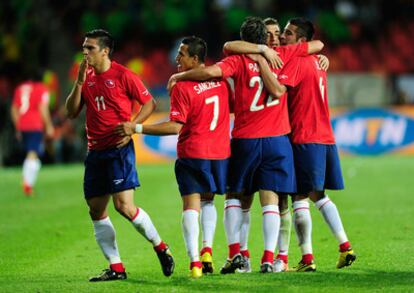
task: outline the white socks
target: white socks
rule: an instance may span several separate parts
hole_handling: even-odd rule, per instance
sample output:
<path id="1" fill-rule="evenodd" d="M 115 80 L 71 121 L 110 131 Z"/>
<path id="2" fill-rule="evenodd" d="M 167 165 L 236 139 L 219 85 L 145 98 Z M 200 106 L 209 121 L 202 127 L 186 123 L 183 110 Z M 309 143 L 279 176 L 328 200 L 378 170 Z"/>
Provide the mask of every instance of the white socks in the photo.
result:
<path id="1" fill-rule="evenodd" d="M 276 205 L 267 205 L 262 207 L 262 217 L 263 215 L 262 225 L 264 241 L 264 250 L 267 251 L 274 252 L 276 247 L 279 231 L 280 226 L 280 222 L 279 207 Z"/>
<path id="2" fill-rule="evenodd" d="M 93 221 L 93 223 L 95 234 L 95 238 L 101 249 L 105 257 L 110 263 L 110 264 L 121 263 L 121 261 L 116 241 L 115 236 L 115 231 L 113 226 L 108 216 L 107 218 L 97 221 Z"/>
<path id="3" fill-rule="evenodd" d="M 199 251 L 198 247 L 199 229 L 199 220 L 198 222 L 199 213 L 195 210 L 191 209 L 183 210 L 182 217 L 182 226 L 183 234 L 187 251 L 187 255 L 191 258 L 191 262 L 199 261 Z"/>
<path id="4" fill-rule="evenodd" d="M 31 188 L 35 184 L 37 177 L 39 171 L 41 166 L 41 161 L 38 159 L 25 159 L 23 165 L 23 177 L 24 183 L 30 186 Z"/>
<path id="5" fill-rule="evenodd" d="M 301 249 L 302 255 L 308 254 L 312 254 L 312 241 L 311 237 L 312 231 L 312 222 L 310 213 L 309 208 L 309 202 L 306 200 L 301 200 L 299 201 L 294 201 L 293 204 L 294 213 L 293 216 L 293 220 L 298 241 Z"/>
<path id="6" fill-rule="evenodd" d="M 201 209 L 200 218 L 202 230 L 203 243 L 203 247 L 208 247 L 212 248 L 216 226 L 217 218 L 217 213 L 216 208 L 213 201 L 209 201 L 201 201 Z"/>
<path id="7" fill-rule="evenodd" d="M 330 228 L 332 232 L 336 238 L 339 244 L 349 241 L 343 227 L 339 213 L 335 204 L 330 200 L 328 196 L 325 197 L 314 203 L 317 209 L 318 208 L 322 214 L 326 222 Z"/>
<path id="8" fill-rule="evenodd" d="M 131 221 L 131 222 L 138 232 L 143 236 L 150 242 L 152 243 L 154 247 L 159 245 L 161 243 L 161 239 L 159 235 L 148 214 L 141 208 L 137 208 L 137 214 Z"/>
<path id="9" fill-rule="evenodd" d="M 242 217 L 240 233 L 240 250 L 243 251 L 248 250 L 248 239 L 250 227 L 250 209 L 246 209 L 242 210 Z"/>
<path id="10" fill-rule="evenodd" d="M 242 213 L 240 200 L 236 199 L 225 200 L 224 219 L 224 224 L 226 233 L 227 241 L 229 245 L 237 243 L 240 243 L 240 231 L 242 219 Z"/>
<path id="11" fill-rule="evenodd" d="M 278 241 L 278 250 L 279 250 L 278 254 L 283 255 L 288 255 L 289 248 L 290 242 L 291 228 L 292 220 L 292 216 L 290 212 L 289 208 L 280 213 L 280 227 Z"/>

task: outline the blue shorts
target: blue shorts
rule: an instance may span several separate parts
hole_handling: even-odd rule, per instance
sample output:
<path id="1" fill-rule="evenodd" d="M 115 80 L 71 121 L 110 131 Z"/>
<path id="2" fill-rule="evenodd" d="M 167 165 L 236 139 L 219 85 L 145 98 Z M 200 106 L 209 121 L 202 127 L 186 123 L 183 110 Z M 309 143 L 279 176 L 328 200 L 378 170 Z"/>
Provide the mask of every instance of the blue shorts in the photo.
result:
<path id="1" fill-rule="evenodd" d="M 228 191 L 233 192 L 244 192 L 248 194 L 252 194 L 260 189 L 265 190 L 271 190 L 278 193 L 290 193 L 296 191 L 296 183 L 293 156 L 291 145 L 288 136 L 284 136 L 270 137 L 254 139 L 232 139 L 231 144 L 231 155 L 229 166 L 228 187 Z"/>
<path id="2" fill-rule="evenodd" d="M 84 184 L 83 185 L 85 198 L 89 198 L 111 194 L 130 189 L 134 189 L 138 186 L 140 186 L 138 179 L 136 168 L 136 160 L 133 142 L 132 141 L 124 147 L 98 151 L 94 150 L 90 150 L 88 153 L 84 163 L 85 165 Z"/>
<path id="3" fill-rule="evenodd" d="M 41 131 L 23 131 L 21 132 L 22 136 L 23 147 L 26 153 L 30 151 L 34 151 L 40 156 L 42 155 L 44 151 L 43 138 L 43 132 Z"/>
<path id="4" fill-rule="evenodd" d="M 306 194 L 312 191 L 323 191 L 326 189 L 339 190 L 344 188 L 344 186 L 338 153 L 336 145 L 312 144 L 292 144 L 294 155 L 298 194 Z"/>
<path id="5" fill-rule="evenodd" d="M 219 160 L 200 159 L 186 158 L 176 159 L 175 166 L 175 170 L 176 178 L 179 188 L 180 193 L 182 196 L 194 193 L 209 193 L 224 194 L 226 189 L 226 184 L 229 159 Z"/>

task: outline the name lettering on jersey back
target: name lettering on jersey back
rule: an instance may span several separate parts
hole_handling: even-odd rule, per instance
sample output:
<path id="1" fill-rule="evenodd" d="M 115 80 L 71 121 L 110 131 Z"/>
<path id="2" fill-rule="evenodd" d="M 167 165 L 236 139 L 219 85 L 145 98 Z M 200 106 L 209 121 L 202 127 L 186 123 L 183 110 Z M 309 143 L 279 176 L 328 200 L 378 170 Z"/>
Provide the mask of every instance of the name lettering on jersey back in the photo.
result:
<path id="1" fill-rule="evenodd" d="M 194 86 L 194 90 L 195 90 L 197 94 L 199 94 L 207 90 L 222 86 L 220 82 L 210 81 L 208 81 L 206 82 L 199 83 L 199 84 Z"/>
<path id="2" fill-rule="evenodd" d="M 260 72 L 260 71 L 259 67 L 257 63 L 249 63 L 249 64 L 248 66 L 250 71 L 255 72 Z"/>

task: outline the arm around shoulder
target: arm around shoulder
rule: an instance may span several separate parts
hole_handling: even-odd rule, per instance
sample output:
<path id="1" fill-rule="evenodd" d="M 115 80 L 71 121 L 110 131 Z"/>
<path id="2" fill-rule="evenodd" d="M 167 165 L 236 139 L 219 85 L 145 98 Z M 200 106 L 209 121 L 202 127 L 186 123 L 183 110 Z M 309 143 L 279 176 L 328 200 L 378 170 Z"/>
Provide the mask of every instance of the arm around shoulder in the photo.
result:
<path id="1" fill-rule="evenodd" d="M 319 52 L 323 49 L 324 45 L 324 43 L 322 41 L 318 40 L 313 40 L 308 42 L 308 54 L 314 54 Z"/>

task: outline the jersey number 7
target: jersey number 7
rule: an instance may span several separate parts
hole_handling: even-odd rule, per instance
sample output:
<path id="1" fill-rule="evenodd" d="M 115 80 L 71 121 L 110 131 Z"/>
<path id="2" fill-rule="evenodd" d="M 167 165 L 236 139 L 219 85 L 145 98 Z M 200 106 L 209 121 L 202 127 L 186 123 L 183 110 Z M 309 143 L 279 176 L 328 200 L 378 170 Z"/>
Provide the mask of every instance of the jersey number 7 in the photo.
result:
<path id="1" fill-rule="evenodd" d="M 218 95 L 213 95 L 215 96 L 210 97 L 205 100 L 205 102 L 207 105 L 213 103 L 213 118 L 210 124 L 210 131 L 214 131 L 217 126 L 217 124 L 219 113 L 219 99 Z"/>

